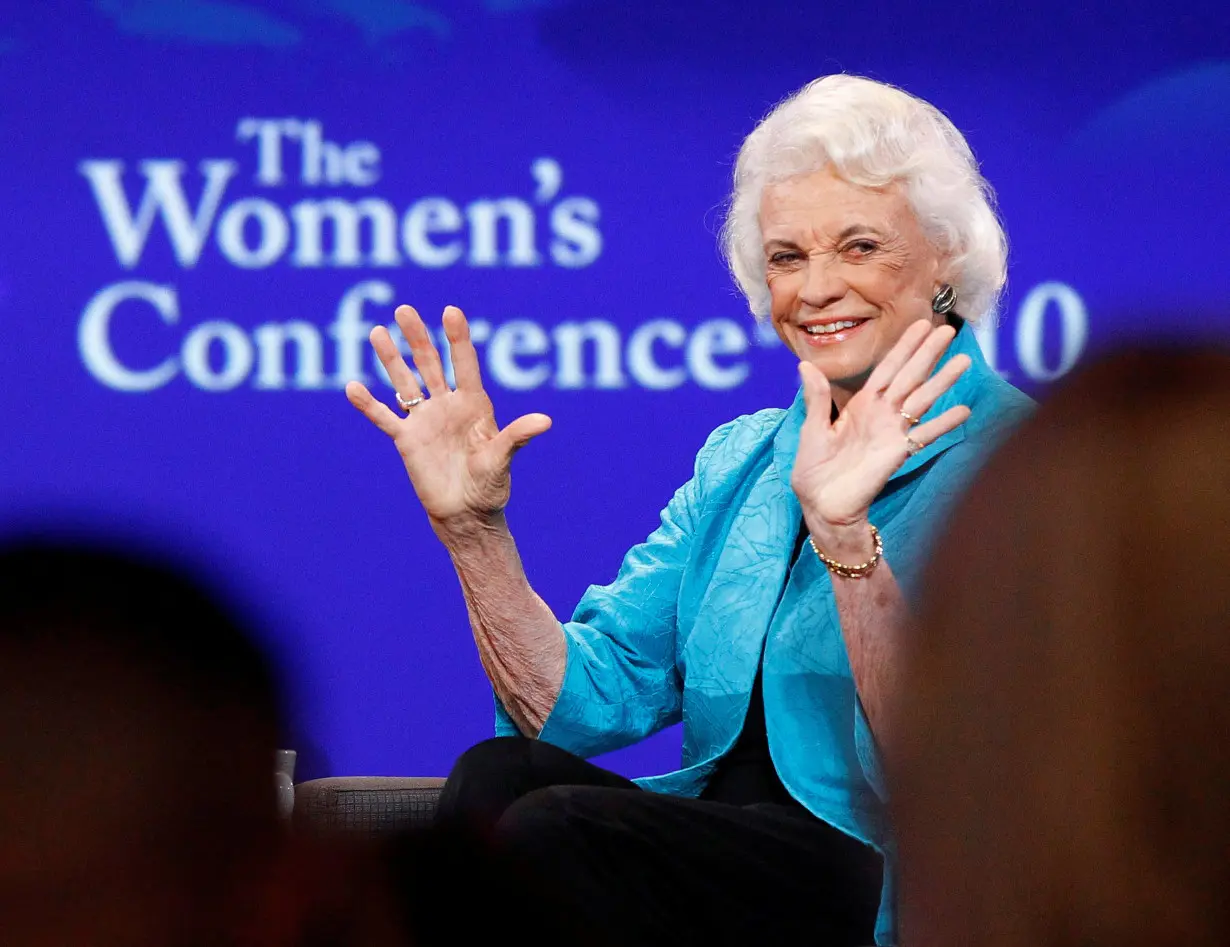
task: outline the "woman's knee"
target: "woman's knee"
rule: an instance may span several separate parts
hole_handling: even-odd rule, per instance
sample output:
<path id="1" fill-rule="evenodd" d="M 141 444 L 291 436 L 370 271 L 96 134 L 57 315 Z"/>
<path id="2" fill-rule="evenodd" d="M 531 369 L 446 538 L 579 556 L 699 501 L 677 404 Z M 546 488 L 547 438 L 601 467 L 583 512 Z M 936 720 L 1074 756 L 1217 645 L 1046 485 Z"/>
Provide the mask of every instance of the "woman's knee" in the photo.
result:
<path id="1" fill-rule="evenodd" d="M 436 816 L 441 821 L 456 820 L 481 828 L 492 826 L 507 807 L 517 800 L 532 784 L 529 774 L 531 764 L 529 739 L 521 737 L 496 737 L 479 743 L 467 750 L 457 759 L 442 789 Z"/>
<path id="2" fill-rule="evenodd" d="M 529 766 L 531 742 L 528 738 L 517 736 L 502 736 L 488 739 L 474 745 L 462 753 L 455 762 L 448 776 L 448 782 L 459 781 L 484 780 L 493 776 L 498 779 L 505 779 L 509 773 Z"/>
<path id="3" fill-rule="evenodd" d="M 627 788 L 636 788 L 628 780 L 600 769 L 569 752 L 552 744 L 521 737 L 499 737 L 484 741 L 467 750 L 457 761 L 444 787 L 440 802 L 441 817 L 446 818 L 459 816 L 472 824 L 487 828 L 503 815 L 504 811 L 523 797 L 542 789 L 559 786 L 589 787 L 611 785 Z"/>
<path id="4" fill-rule="evenodd" d="M 539 848 L 555 850 L 572 843 L 583 845 L 605 838 L 630 816 L 635 816 L 636 806 L 644 799 L 641 790 L 579 785 L 556 785 L 538 789 L 526 794 L 508 807 L 496 824 L 495 833 L 497 841 L 513 849 Z"/>
<path id="5" fill-rule="evenodd" d="M 578 810 L 584 806 L 578 803 L 578 799 L 595 791 L 592 787 L 566 786 L 551 786 L 537 789 L 524 795 L 507 808 L 495 825 L 495 841 L 505 848 L 517 852 L 539 848 L 553 848 L 577 821 Z"/>

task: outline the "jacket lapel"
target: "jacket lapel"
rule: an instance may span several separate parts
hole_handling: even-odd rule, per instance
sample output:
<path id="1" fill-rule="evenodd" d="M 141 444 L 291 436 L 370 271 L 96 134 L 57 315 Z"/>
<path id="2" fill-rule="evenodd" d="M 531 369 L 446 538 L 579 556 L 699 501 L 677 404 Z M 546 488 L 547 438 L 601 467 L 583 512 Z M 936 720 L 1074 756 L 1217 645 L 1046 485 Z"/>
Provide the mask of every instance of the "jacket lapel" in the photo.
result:
<path id="1" fill-rule="evenodd" d="M 699 760 L 716 757 L 730 749 L 742 724 L 767 633 L 784 588 L 801 519 L 800 508 L 787 479 L 782 480 L 776 463 L 762 460 L 748 472 L 755 479 L 731 517 L 724 542 L 716 544 L 720 552 L 684 652 L 688 685 L 684 692 L 685 758 Z M 800 398 L 784 417 L 773 444 L 774 455 L 784 444 L 797 443 L 802 404 Z"/>

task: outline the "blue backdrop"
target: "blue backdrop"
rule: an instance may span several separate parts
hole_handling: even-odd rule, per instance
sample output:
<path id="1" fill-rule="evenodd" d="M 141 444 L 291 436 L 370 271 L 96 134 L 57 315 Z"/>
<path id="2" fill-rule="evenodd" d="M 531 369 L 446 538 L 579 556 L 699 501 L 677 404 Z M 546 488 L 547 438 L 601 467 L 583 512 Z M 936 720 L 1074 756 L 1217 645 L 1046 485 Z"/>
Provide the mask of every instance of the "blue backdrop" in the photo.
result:
<path id="1" fill-rule="evenodd" d="M 1228 335 L 1227 172 L 1230 168 L 1230 5 L 1194 0 L 1177 13 L 1098 0 L 1080 4 L 1041 0 L 1022 12 L 990 4 L 756 2 L 340 0 L 105 0 L 15 5 L 0 20 L 0 395 L 7 433 L 0 461 L 0 494 L 9 520 L 52 510 L 173 536 L 260 603 L 298 694 L 298 739 L 310 774 L 444 773 L 459 750 L 491 733 L 491 706 L 450 564 L 429 530 L 391 445 L 345 403 L 343 383 L 364 376 L 388 396 L 363 339 L 400 302 L 413 302 L 437 328 L 443 305 L 457 303 L 471 316 L 498 417 L 545 410 L 556 426 L 517 458 L 510 516 L 532 582 L 562 617 L 589 583 L 609 580 L 626 548 L 646 535 L 710 429 L 735 415 L 791 400 L 796 374 L 787 352 L 756 329 L 720 263 L 714 237 L 736 147 L 769 105 L 818 74 L 846 70 L 894 82 L 936 103 L 965 131 L 998 193 L 1012 246 L 1010 282 L 998 329 L 983 334 L 984 347 L 1011 381 L 1036 394 L 1099 346 L 1129 336 Z M 669 732 L 608 762 L 632 775 L 674 768 L 679 737 Z"/>

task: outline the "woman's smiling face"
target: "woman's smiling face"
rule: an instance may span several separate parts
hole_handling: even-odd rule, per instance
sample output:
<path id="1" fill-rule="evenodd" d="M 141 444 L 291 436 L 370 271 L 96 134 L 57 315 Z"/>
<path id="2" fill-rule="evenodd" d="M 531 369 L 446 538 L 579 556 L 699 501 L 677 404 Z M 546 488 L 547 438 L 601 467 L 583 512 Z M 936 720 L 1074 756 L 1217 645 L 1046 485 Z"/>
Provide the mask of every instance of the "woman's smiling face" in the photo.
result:
<path id="1" fill-rule="evenodd" d="M 875 189 L 852 184 L 825 169 L 765 186 L 759 212 L 771 305 L 770 316 L 777 334 L 799 359 L 814 364 L 829 380 L 839 409 L 861 385 L 910 324 L 925 317 L 938 325 L 945 318 L 932 312 L 931 299 L 945 277 L 945 261 L 924 234 L 900 187 L 893 185 Z"/>

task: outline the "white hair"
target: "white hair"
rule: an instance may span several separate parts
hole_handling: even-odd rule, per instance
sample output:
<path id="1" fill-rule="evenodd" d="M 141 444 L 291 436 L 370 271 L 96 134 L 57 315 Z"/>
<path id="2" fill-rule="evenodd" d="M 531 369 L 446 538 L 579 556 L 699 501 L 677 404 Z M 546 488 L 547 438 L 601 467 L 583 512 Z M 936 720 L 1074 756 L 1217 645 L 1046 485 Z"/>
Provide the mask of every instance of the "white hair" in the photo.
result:
<path id="1" fill-rule="evenodd" d="M 769 315 L 770 301 L 759 214 L 764 186 L 829 166 L 844 180 L 861 186 L 882 187 L 899 181 L 921 228 L 950 265 L 950 281 L 958 294 L 956 311 L 973 324 L 993 314 L 1006 278 L 1007 240 L 993 207 L 994 196 L 962 134 L 938 109 L 896 87 L 860 77 L 839 74 L 818 78 L 773 108 L 745 140 L 738 154 L 731 198 L 721 234 L 722 249 L 732 273 L 758 319 Z"/>

